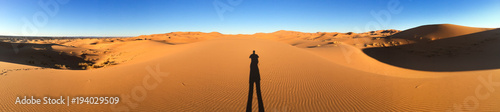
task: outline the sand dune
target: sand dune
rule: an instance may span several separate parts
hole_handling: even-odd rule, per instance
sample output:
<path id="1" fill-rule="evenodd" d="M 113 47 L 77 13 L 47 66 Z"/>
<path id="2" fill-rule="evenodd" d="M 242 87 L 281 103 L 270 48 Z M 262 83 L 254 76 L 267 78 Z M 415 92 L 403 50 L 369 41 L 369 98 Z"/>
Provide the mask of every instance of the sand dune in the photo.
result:
<path id="1" fill-rule="evenodd" d="M 482 28 L 472 28 L 457 26 L 459 28 L 448 28 L 451 29 L 472 29 L 480 32 L 470 33 L 466 31 L 455 31 L 463 35 L 459 35 L 452 37 L 447 37 L 448 35 L 441 37 L 436 35 L 442 35 L 447 33 L 439 32 L 430 33 L 426 35 L 434 35 L 433 38 L 442 38 L 442 39 L 430 41 L 423 41 L 400 46 L 393 46 L 385 48 L 372 48 L 364 49 L 363 51 L 370 56 L 382 62 L 396 66 L 411 69 L 429 71 L 466 71 L 475 70 L 496 69 L 500 68 L 499 60 L 500 54 L 496 48 L 499 48 L 498 40 L 500 29 L 493 29 L 482 31 Z M 419 30 L 418 28 L 411 30 Z M 450 25 L 446 25 L 445 26 L 450 27 Z M 450 32 L 449 30 L 444 32 Z"/>
<path id="2" fill-rule="evenodd" d="M 130 38 L 83 39 L 27 40 L 15 40 L 3 39 L 0 45 L 0 66 L 2 70 L 0 77 L 0 89 L 5 91 L 0 93 L 0 111 L 49 111 L 54 108 L 63 111 L 76 111 L 80 110 L 97 111 L 129 110 L 134 111 L 244 111 L 246 107 L 250 66 L 249 56 L 254 49 L 259 56 L 259 66 L 260 70 L 263 102 L 266 111 L 423 111 L 499 111 L 500 92 L 491 90 L 499 89 L 500 77 L 496 76 L 500 71 L 496 63 L 500 62 L 496 57 L 500 55 L 494 51 L 500 47 L 495 44 L 500 32 L 496 29 L 471 28 L 453 25 L 436 25 L 419 27 L 401 32 L 396 30 L 385 30 L 362 33 L 345 33 L 329 32 L 307 33 L 291 31 L 281 31 L 270 33 L 260 33 L 252 35 L 224 35 L 219 33 L 185 32 L 176 32 L 164 34 L 146 35 Z M 14 105 L 15 98 L 24 95 L 40 97 L 47 96 L 120 96 L 123 102 L 116 105 Z M 417 41 L 408 35 L 421 34 L 428 38 L 440 38 L 435 40 Z M 149 86 L 139 95 L 134 93 L 146 84 L 159 84 L 155 86 Z M 257 99 L 254 95 L 253 110 L 257 111 Z M 481 80 L 496 82 L 486 86 Z M 481 94 L 489 94 L 487 97 L 483 95 L 478 96 L 478 89 Z M 477 102 L 463 102 L 472 99 Z M 153 78 L 160 74 L 160 79 Z M 62 68 L 56 64 L 66 66 Z"/>
<path id="3" fill-rule="evenodd" d="M 416 41 L 421 40 L 425 41 L 434 40 L 444 39 L 448 38 L 453 37 L 469 34 L 481 32 L 489 30 L 492 30 L 492 28 L 477 28 L 464 26 L 449 24 L 437 24 L 435 25 L 427 25 L 421 26 L 407 30 L 404 31 L 399 33 L 392 36 L 391 37 L 395 38 L 399 38 Z"/>

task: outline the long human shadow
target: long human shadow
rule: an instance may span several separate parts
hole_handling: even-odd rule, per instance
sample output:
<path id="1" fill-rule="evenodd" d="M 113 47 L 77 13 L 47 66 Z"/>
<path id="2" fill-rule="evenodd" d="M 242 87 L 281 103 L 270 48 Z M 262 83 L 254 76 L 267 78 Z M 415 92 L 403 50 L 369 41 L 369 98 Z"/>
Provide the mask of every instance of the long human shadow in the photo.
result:
<path id="1" fill-rule="evenodd" d="M 409 69 L 425 71 L 443 72 L 450 71 L 466 71 L 479 70 L 496 69 L 500 68 L 500 28 L 486 31 L 453 37 L 431 41 L 421 41 L 411 44 L 397 46 L 387 47 L 369 48 L 363 49 L 363 52 L 369 56 L 379 61 L 395 66 Z"/>
<path id="2" fill-rule="evenodd" d="M 80 57 L 68 54 L 62 52 L 58 52 L 53 49 L 52 46 L 64 46 L 57 44 L 44 44 L 24 43 L 20 43 L 0 42 L 0 62 L 6 62 L 34 66 L 50 68 L 60 69 L 61 66 L 55 66 L 58 65 L 65 65 L 66 69 L 75 70 L 84 70 L 80 67 L 79 63 L 93 63 L 90 61 L 86 61 Z"/>
<path id="3" fill-rule="evenodd" d="M 260 82 L 260 72 L 258 66 L 258 58 L 260 57 L 256 54 L 254 49 L 253 54 L 251 54 L 249 58 L 251 58 L 250 70 L 249 85 L 249 89 L 247 105 L 246 111 L 249 112 L 251 112 L 252 111 L 252 107 L 253 93 L 254 84 L 255 82 L 258 101 L 259 112 L 264 112 L 264 108 L 261 91 Z"/>

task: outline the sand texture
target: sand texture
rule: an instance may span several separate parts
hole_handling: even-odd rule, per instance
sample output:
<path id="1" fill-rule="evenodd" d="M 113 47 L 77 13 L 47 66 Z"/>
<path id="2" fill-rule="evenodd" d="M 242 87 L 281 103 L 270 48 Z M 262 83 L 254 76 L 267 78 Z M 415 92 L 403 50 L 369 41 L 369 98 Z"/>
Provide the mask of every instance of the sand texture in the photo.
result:
<path id="1" fill-rule="evenodd" d="M 0 111 L 67 111 L 116 111 L 120 110 L 141 111 L 217 111 L 238 112 L 247 110 L 251 56 L 253 49 L 259 56 L 258 61 L 263 108 L 269 112 L 365 111 L 500 111 L 500 29 L 470 27 L 447 24 L 419 26 L 405 31 L 391 30 L 384 30 L 361 33 L 349 33 L 327 32 L 307 33 L 283 30 L 271 33 L 258 33 L 250 35 L 230 35 L 217 33 L 189 32 L 175 32 L 163 34 L 145 35 L 128 38 L 34 38 L 0 37 Z M 14 104 L 16 97 L 33 96 L 37 97 L 52 96 L 120 96 L 121 103 L 114 105 L 24 105 Z M 253 93 L 252 111 L 258 111 L 258 94 Z"/>

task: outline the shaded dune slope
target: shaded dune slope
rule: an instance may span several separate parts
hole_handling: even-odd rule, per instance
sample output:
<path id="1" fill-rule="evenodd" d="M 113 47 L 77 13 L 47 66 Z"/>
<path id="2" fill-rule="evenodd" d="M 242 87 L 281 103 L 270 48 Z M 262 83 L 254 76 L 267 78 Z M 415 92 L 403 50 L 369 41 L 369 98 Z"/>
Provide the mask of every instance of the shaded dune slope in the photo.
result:
<path id="1" fill-rule="evenodd" d="M 394 37 L 408 34 L 409 33 L 421 33 L 413 31 L 433 31 L 433 32 L 426 34 L 433 38 L 441 38 L 437 40 L 427 40 L 399 46 L 372 48 L 367 48 L 363 49 L 363 52 L 377 60 L 395 66 L 410 69 L 426 71 L 464 71 L 477 70 L 496 69 L 500 68 L 500 53 L 498 48 L 500 48 L 499 40 L 500 36 L 500 29 L 492 29 L 484 31 L 482 28 L 473 28 L 460 26 L 442 25 L 430 26 L 419 27 L 406 31 L 400 32 L 403 34 L 395 34 Z M 435 31 L 434 27 L 439 27 L 439 30 Z M 466 31 L 456 30 L 457 29 L 467 29 Z M 474 33 L 470 33 L 470 31 L 474 31 Z M 406 37 L 398 37 L 402 39 Z"/>
<path id="2" fill-rule="evenodd" d="M 83 58 L 63 52 L 59 52 L 53 49 L 53 46 L 65 46 L 56 44 L 47 44 L 25 43 L 14 43 L 0 42 L 0 61 L 13 63 L 34 66 L 52 68 L 61 68 L 63 67 L 68 69 L 77 70 L 81 70 L 78 64 L 81 63 L 93 63 L 90 61 L 84 60 Z"/>

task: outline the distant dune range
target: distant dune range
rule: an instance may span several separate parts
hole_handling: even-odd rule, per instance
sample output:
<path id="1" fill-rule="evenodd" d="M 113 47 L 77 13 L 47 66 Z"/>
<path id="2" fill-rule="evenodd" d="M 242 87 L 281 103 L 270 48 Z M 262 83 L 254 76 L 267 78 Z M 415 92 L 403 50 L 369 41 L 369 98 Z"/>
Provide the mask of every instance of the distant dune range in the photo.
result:
<path id="1" fill-rule="evenodd" d="M 217 33 L 189 32 L 175 32 L 163 34 L 144 35 L 130 38 L 34 38 L 0 37 L 0 90 L 0 111 L 50 111 L 55 108 L 61 111 L 111 111 L 113 107 L 108 105 L 14 105 L 16 97 L 25 95 L 38 97 L 49 96 L 111 96 L 130 95 L 135 87 L 144 85 L 144 78 L 151 74 L 151 69 L 169 74 L 160 82 L 150 79 L 148 83 L 152 84 L 157 83 L 156 87 L 146 91 L 145 99 L 140 101 L 128 99 L 137 106 L 129 106 L 126 100 L 114 107 L 124 107 L 132 111 L 244 111 L 246 107 L 250 66 L 249 56 L 254 49 L 260 57 L 259 62 L 263 100 L 265 111 L 445 111 L 449 110 L 490 111 L 500 111 L 500 85 L 494 85 L 490 88 L 480 88 L 478 93 L 488 93 L 488 96 L 479 98 L 476 103 L 464 102 L 469 97 L 477 98 L 478 87 L 482 86 L 481 78 L 500 83 L 500 30 L 491 28 L 477 28 L 446 24 L 422 26 L 403 31 L 393 30 L 384 30 L 361 33 L 347 33 L 327 32 L 307 33 L 283 30 L 271 33 L 258 33 L 250 35 L 230 35 Z M 254 95 L 253 110 L 257 110 L 257 99 Z M 469 105 L 478 106 L 473 108 Z"/>

